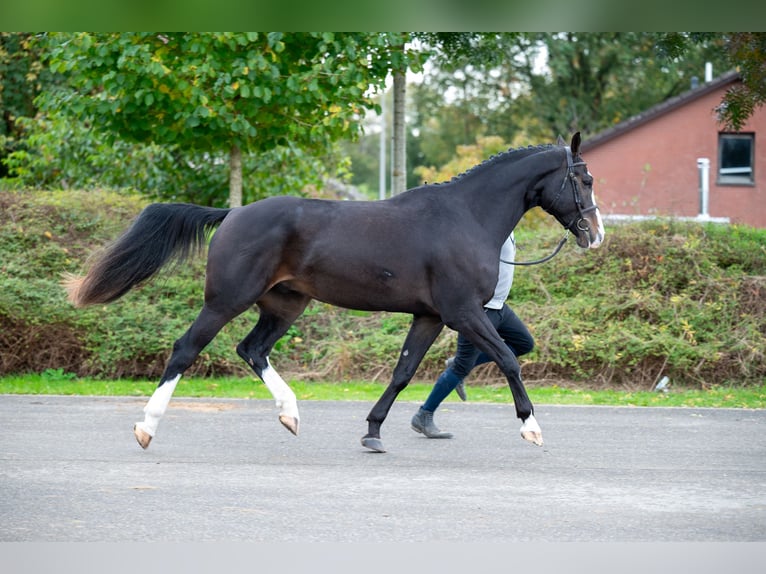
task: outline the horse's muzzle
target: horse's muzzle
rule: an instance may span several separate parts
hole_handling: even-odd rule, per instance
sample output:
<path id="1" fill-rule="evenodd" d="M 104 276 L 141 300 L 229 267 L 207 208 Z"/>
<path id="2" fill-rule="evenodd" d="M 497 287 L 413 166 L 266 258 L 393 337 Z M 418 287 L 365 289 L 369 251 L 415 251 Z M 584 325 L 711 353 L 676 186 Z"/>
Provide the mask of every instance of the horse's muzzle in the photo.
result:
<path id="1" fill-rule="evenodd" d="M 580 218 L 575 222 L 573 232 L 576 237 L 576 241 L 579 246 L 583 248 L 596 248 L 600 246 L 603 241 L 605 236 L 605 231 L 598 207 L 582 213 Z"/>

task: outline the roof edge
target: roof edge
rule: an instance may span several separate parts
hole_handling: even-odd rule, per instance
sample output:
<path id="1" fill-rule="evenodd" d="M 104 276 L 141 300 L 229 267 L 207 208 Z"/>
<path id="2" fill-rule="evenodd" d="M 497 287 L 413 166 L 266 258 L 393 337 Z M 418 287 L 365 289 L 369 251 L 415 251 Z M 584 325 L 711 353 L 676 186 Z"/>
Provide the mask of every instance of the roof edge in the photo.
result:
<path id="1" fill-rule="evenodd" d="M 693 88 L 653 106 L 645 111 L 631 117 L 626 120 L 606 129 L 583 141 L 581 148 L 584 152 L 603 144 L 614 138 L 666 114 L 684 105 L 708 94 L 727 84 L 742 80 L 738 71 L 732 70 L 696 88 Z"/>

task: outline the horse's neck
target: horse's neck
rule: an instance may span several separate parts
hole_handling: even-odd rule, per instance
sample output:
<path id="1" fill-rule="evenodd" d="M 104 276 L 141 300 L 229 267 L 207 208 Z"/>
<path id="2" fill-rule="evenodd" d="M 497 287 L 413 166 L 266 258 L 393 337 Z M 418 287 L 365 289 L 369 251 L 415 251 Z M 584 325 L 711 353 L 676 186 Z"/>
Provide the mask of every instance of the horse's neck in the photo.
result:
<path id="1" fill-rule="evenodd" d="M 534 155 L 522 158 L 516 162 L 502 161 L 487 166 L 480 172 L 467 175 L 462 183 L 464 196 L 467 200 L 468 208 L 489 232 L 505 240 L 527 211 L 536 205 L 533 190 L 541 179 L 550 173 L 553 169 L 545 169 L 545 159 Z M 556 163 L 548 161 L 552 165 Z"/>

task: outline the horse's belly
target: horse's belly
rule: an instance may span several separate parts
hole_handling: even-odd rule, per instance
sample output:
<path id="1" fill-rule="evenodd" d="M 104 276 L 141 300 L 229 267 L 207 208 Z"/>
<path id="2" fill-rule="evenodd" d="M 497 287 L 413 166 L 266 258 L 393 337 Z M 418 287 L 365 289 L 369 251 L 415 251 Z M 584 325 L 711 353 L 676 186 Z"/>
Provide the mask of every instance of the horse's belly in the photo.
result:
<path id="1" fill-rule="evenodd" d="M 336 306 L 351 309 L 367 311 L 382 311 L 412 313 L 433 313 L 433 307 L 415 286 L 408 287 L 385 281 L 363 281 L 347 278 L 340 280 L 334 280 L 329 277 L 324 276 L 319 278 L 314 277 L 312 281 L 297 279 L 283 283 L 286 287 L 305 294 L 317 300 Z"/>

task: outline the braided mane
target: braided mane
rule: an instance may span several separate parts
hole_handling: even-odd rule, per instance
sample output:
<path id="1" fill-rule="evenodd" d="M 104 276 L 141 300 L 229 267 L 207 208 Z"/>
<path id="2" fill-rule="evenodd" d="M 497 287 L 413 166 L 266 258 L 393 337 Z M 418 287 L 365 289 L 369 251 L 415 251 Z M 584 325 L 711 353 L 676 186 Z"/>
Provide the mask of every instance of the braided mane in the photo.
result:
<path id="1" fill-rule="evenodd" d="M 540 145 L 515 148 L 511 148 L 503 152 L 493 155 L 482 162 L 451 178 L 450 182 L 458 181 L 478 171 L 497 163 L 508 160 L 519 159 L 538 152 L 550 150 L 555 147 L 553 144 L 542 144 Z M 435 185 L 437 185 L 448 182 L 440 182 Z"/>

